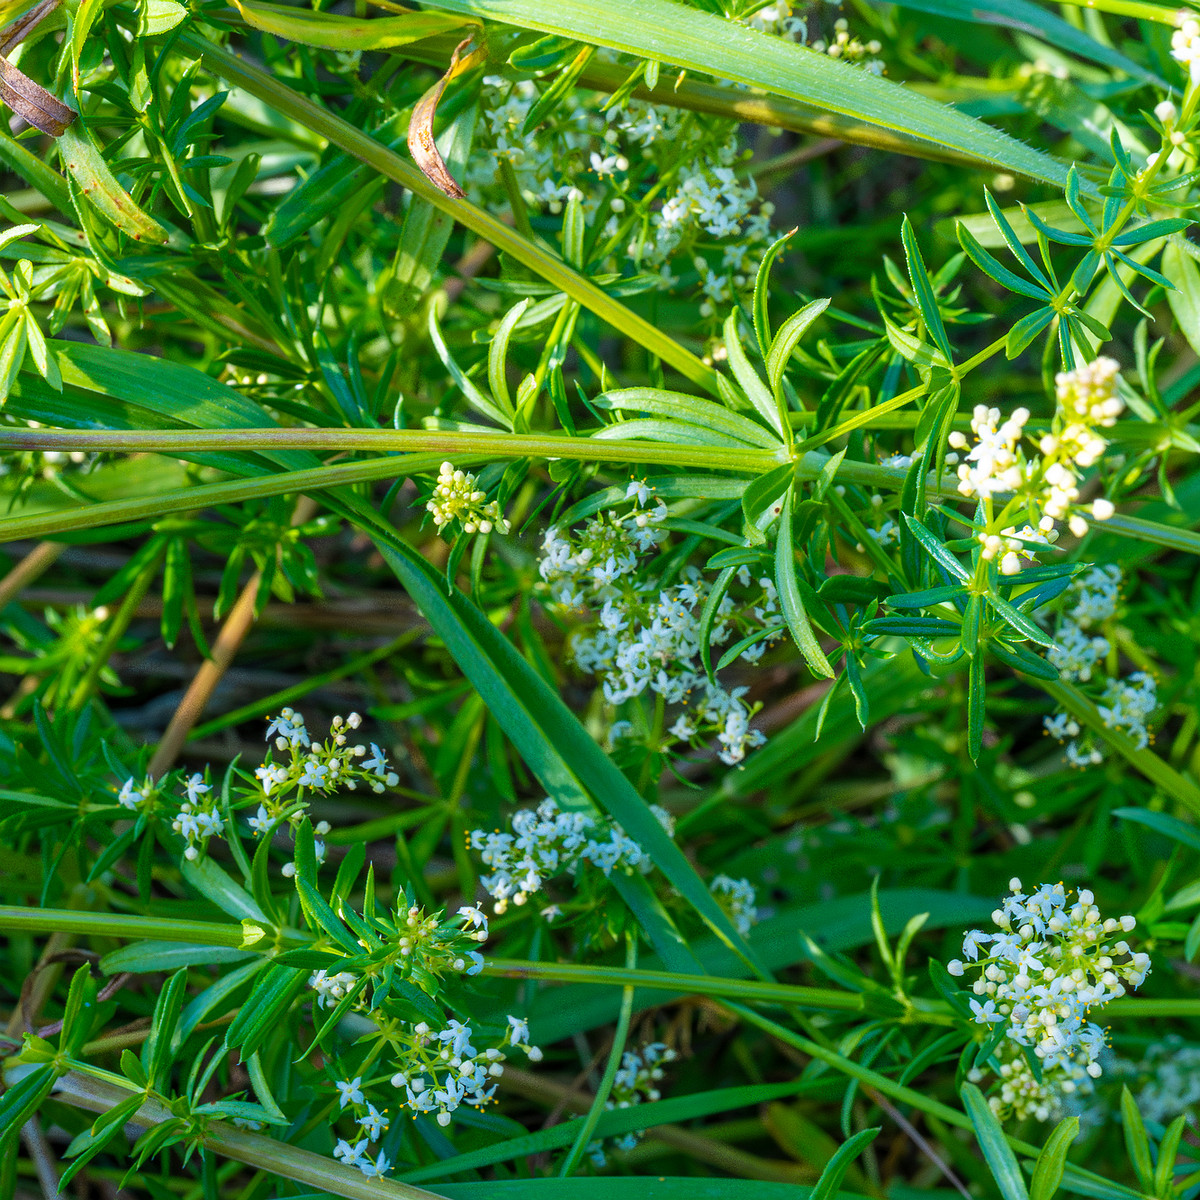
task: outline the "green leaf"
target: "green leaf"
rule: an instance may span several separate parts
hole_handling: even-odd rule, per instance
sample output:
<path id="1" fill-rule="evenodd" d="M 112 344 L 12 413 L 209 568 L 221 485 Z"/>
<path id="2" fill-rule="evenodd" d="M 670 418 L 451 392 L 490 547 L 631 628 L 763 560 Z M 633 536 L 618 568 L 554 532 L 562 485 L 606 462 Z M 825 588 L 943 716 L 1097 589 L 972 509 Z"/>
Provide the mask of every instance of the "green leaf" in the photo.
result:
<path id="1" fill-rule="evenodd" d="M 1150 1143 L 1138 1106 L 1128 1087 L 1123 1085 L 1120 1102 L 1120 1106 L 1125 1146 L 1140 1187 L 1149 1193 L 1154 1188 L 1154 1173 Z"/>
<path id="2" fill-rule="evenodd" d="M 1124 807 L 1113 810 L 1114 816 L 1146 826 L 1163 835 L 1195 850 L 1200 850 L 1200 828 L 1186 823 L 1168 814 L 1140 808 Z"/>
<path id="3" fill-rule="evenodd" d="M 792 490 L 785 493 L 776 546 L 776 582 L 784 618 L 793 639 L 814 675 L 832 679 L 835 673 L 818 642 L 806 613 L 797 583 L 793 536 L 794 530 Z"/>
<path id="4" fill-rule="evenodd" d="M 775 240 L 765 252 L 757 271 L 752 306 L 753 322 L 760 355 L 765 362 L 768 358 L 769 348 L 772 340 L 769 313 L 769 282 L 770 272 L 774 262 L 785 246 L 787 242 L 797 231 L 793 229 Z"/>
<path id="5" fill-rule="evenodd" d="M 74 211 L 69 188 L 61 176 L 38 156 L 30 152 L 23 142 L 16 141 L 5 129 L 0 129 L 0 162 L 45 196 L 60 213 L 74 220 Z"/>
<path id="6" fill-rule="evenodd" d="M 987 251 L 980 244 L 964 223 L 960 221 L 957 224 L 957 234 L 964 251 L 975 265 L 987 275 L 1001 284 L 1010 291 L 1038 300 L 1045 301 L 1052 298 L 1050 291 L 1033 282 L 1027 281 L 1005 267 Z"/>
<path id="7" fill-rule="evenodd" d="M 92 1010 L 97 990 L 91 976 L 91 964 L 83 964 L 73 975 L 69 989 L 62 1020 L 61 1046 L 65 1053 L 74 1056 L 87 1039 L 91 1029 L 94 1011 L 85 1013 L 85 1008 Z"/>
<path id="8" fill-rule="evenodd" d="M 528 297 L 515 304 L 502 319 L 489 347 L 488 364 L 488 378 L 493 398 L 509 418 L 509 428 L 515 415 L 510 396 L 505 369 L 509 343 L 513 330 L 532 301 Z"/>
<path id="9" fill-rule="evenodd" d="M 981 1151 L 1004 1200 L 1029 1200 L 1028 1193 L 1015 1155 L 1004 1135 L 1001 1125 L 981 1092 L 974 1084 L 964 1083 L 961 1094 L 965 1108 L 974 1128 Z"/>
<path id="10" fill-rule="evenodd" d="M 1061 1183 L 1066 1165 L 1066 1157 L 1079 1131 L 1079 1118 L 1073 1116 L 1061 1120 L 1049 1136 L 1035 1163 L 1030 1188 L 1030 1200 L 1051 1200 Z"/>
<path id="11" fill-rule="evenodd" d="M 167 1091 L 166 1078 L 173 1061 L 173 1038 L 182 1010 L 187 980 L 187 968 L 182 968 L 169 978 L 157 999 L 148 1038 L 143 1044 L 141 1052 L 141 1063 L 153 1087 L 159 1091 Z"/>
<path id="12" fill-rule="evenodd" d="M 253 898 L 240 886 L 211 858 L 205 857 L 195 862 L 186 859 L 182 861 L 181 872 L 186 882 L 224 912 L 239 919 L 248 918 L 266 924 L 268 920 Z"/>
<path id="13" fill-rule="evenodd" d="M 726 320 L 724 327 L 724 336 L 728 361 L 735 378 L 756 411 L 781 438 L 785 437 L 786 421 L 786 414 L 750 364 L 741 343 L 738 313 L 736 309 Z"/>
<path id="14" fill-rule="evenodd" d="M 412 43 L 430 37 L 459 30 L 472 23 L 466 19 L 435 12 L 412 12 L 400 17 L 382 17 L 359 19 L 289 6 L 266 3 L 261 0 L 232 0 L 241 15 L 252 28 L 272 34 L 285 40 L 337 51 L 380 50 Z"/>
<path id="15" fill-rule="evenodd" d="M 189 1002 L 182 1013 L 176 1035 L 181 1042 L 193 1032 L 196 1026 L 212 1012 L 225 1003 L 239 988 L 267 965 L 269 961 L 265 956 L 257 955 L 251 960 L 222 976 L 208 988 L 201 992 Z"/>
<path id="16" fill-rule="evenodd" d="M 72 83 L 77 96 L 80 92 L 80 57 L 93 24 L 103 10 L 103 0 L 82 0 L 74 12 L 71 31 L 70 51 L 72 72 Z"/>
<path id="17" fill-rule="evenodd" d="M 953 360 L 953 356 L 937 302 L 936 293 L 923 261 L 909 218 L 905 214 L 902 224 L 902 237 L 909 276 L 921 315 L 930 336 L 948 363 Z"/>
<path id="18" fill-rule="evenodd" d="M 460 368 L 447 347 L 439 325 L 435 303 L 429 306 L 428 331 L 436 353 L 471 407 L 503 428 L 512 428 L 511 419 L 491 400 L 486 397 L 482 393 Z"/>
<path id="19" fill-rule="evenodd" d="M 770 386 L 779 404 L 783 376 L 793 350 L 809 327 L 828 307 L 830 299 L 819 299 L 811 302 L 788 318 L 780 327 L 764 357 Z"/>
<path id="20" fill-rule="evenodd" d="M 1195 353 L 1200 354 L 1200 267 L 1192 257 L 1178 246 L 1175 241 L 1169 241 L 1163 251 L 1161 263 L 1163 272 L 1175 286 L 1174 290 L 1166 292 L 1166 298 L 1179 329 Z"/>
<path id="21" fill-rule="evenodd" d="M 169 31 L 185 19 L 188 14 L 186 8 L 175 0 L 140 0 L 138 18 L 138 34 L 143 37 L 160 35 Z"/>
<path id="22" fill-rule="evenodd" d="M 927 372 L 934 368 L 948 371 L 951 367 L 950 361 L 938 347 L 932 346 L 900 328 L 885 315 L 881 315 L 888 340 L 895 351 L 920 371 Z"/>
<path id="23" fill-rule="evenodd" d="M 881 1131 L 881 1126 L 860 1131 L 845 1142 L 827 1163 L 810 1195 L 809 1200 L 837 1200 L 842 1182 L 847 1170 L 854 1160 L 877 1136 Z"/>
<path id="24" fill-rule="evenodd" d="M 988 645 L 989 651 L 997 658 L 1011 668 L 1040 679 L 1052 681 L 1059 679 L 1059 671 L 1046 660 L 1028 651 L 1025 647 L 1007 644 L 994 639 Z"/>
<path id="25" fill-rule="evenodd" d="M 938 565 L 942 567 L 947 573 L 965 583 L 971 578 L 969 573 L 959 560 L 953 556 L 937 538 L 922 522 L 907 514 L 902 514 L 907 525 L 917 540 Z"/>
<path id="26" fill-rule="evenodd" d="M 988 602 L 1004 621 L 1034 642 L 1048 649 L 1055 645 L 1053 637 L 1039 627 L 1015 607 L 992 592 L 988 594 Z"/>
<path id="27" fill-rule="evenodd" d="M 985 660 L 983 655 L 976 653 L 970 659 L 968 671 L 968 751 L 973 762 L 977 761 L 981 751 L 985 721 L 985 697 L 986 679 Z"/>
<path id="28" fill-rule="evenodd" d="M 592 401 L 595 407 L 610 410 L 629 410 L 649 413 L 691 423 L 723 434 L 744 444 L 766 449 L 779 449 L 780 442 L 771 432 L 748 418 L 712 402 L 687 395 L 648 387 L 636 387 L 610 391 L 601 394 Z"/>
<path id="29" fill-rule="evenodd" d="M 940 605 L 966 595 L 965 589 L 958 585 L 945 585 L 916 592 L 899 594 L 887 597 L 886 602 L 890 607 L 903 609 L 930 607 Z"/>
<path id="30" fill-rule="evenodd" d="M 17 1136 L 21 1128 L 49 1094 L 54 1085 L 57 1076 L 53 1066 L 43 1065 L 32 1070 L 6 1089 L 0 1097 L 0 1150 L 8 1145 L 11 1151 L 11 1143 Z"/>
<path id="31" fill-rule="evenodd" d="M 1136 245 L 1159 237 L 1163 237 L 1186 230 L 1193 223 L 1190 219 L 1179 217 L 1149 221 L 1126 230 L 1116 236 L 1113 240 L 1113 246 L 1127 246 Z"/>
<path id="32" fill-rule="evenodd" d="M 640 57 L 649 57 L 809 104 L 824 112 L 838 113 L 939 146 L 953 149 L 1023 175 L 1064 186 L 1067 171 L 1052 159 L 964 114 L 882 78 L 775 37 L 668 0 L 558 0 L 551 6 L 539 0 L 436 0 L 435 8 L 576 39 Z"/>
<path id="33" fill-rule="evenodd" d="M 278 1028 L 294 1000 L 307 985 L 307 973 L 271 963 L 259 979 L 226 1032 L 225 1045 L 230 1049 L 239 1050 L 243 1061 L 256 1052 L 268 1036 Z"/>
<path id="34" fill-rule="evenodd" d="M 731 585 L 737 569 L 735 565 L 723 566 L 708 595 L 701 616 L 698 633 L 702 665 L 709 680 L 714 679 L 714 671 L 711 660 L 711 642 L 712 632 L 720 606 Z"/>
<path id="35" fill-rule="evenodd" d="M 57 142 L 64 166 L 79 191 L 95 209 L 115 227 L 136 241 L 157 244 L 165 243 L 169 238 L 166 230 L 138 206 L 113 175 L 90 132 L 79 120 L 66 128 Z"/>
<path id="36" fill-rule="evenodd" d="M 1153 1190 L 1158 1197 L 1171 1196 L 1172 1183 L 1178 1150 L 1182 1136 L 1188 1124 L 1188 1114 L 1181 1114 L 1173 1121 L 1164 1134 L 1158 1148 Z"/>
<path id="37" fill-rule="evenodd" d="M 96 1119 L 92 1126 L 72 1140 L 66 1151 L 66 1157 L 70 1159 L 58 1182 L 60 1192 L 67 1187 L 76 1174 L 122 1132 L 125 1125 L 145 1103 L 145 1097 L 139 1093 L 129 1097 Z"/>
<path id="38" fill-rule="evenodd" d="M 111 952 L 101 959 L 100 965 L 105 974 L 111 975 L 126 972 L 135 974 L 174 970 L 184 966 L 240 962 L 256 957 L 255 953 L 230 947 L 201 947 L 187 942 L 144 941 L 133 943 Z"/>

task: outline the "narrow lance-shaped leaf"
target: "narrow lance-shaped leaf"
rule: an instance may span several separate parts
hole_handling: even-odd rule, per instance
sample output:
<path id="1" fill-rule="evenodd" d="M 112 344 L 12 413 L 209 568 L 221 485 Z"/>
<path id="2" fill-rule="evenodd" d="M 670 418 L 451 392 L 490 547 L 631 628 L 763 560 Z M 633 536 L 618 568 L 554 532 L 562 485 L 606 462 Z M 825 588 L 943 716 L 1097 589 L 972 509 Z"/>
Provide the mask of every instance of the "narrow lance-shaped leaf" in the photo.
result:
<path id="1" fill-rule="evenodd" d="M 1126 1150 L 1140 1186 L 1149 1193 L 1154 1187 L 1154 1171 L 1149 1140 L 1138 1106 L 1128 1087 L 1124 1086 L 1121 1093 L 1120 1108 Z"/>
<path id="2" fill-rule="evenodd" d="M 797 584 L 793 537 L 794 533 L 792 490 L 785 492 L 779 523 L 776 553 L 776 580 L 782 611 L 790 633 L 813 673 L 818 676 L 833 679 L 835 673 L 819 644 L 805 610 Z"/>
<path id="3" fill-rule="evenodd" d="M 909 276 L 921 315 L 929 335 L 948 361 L 952 360 L 952 352 L 937 302 L 935 289 L 924 264 L 909 217 L 905 216 L 902 223 L 902 236 Z"/>
<path id="4" fill-rule="evenodd" d="M 753 323 L 761 357 L 766 362 L 772 339 L 769 314 L 770 272 L 774 262 L 785 246 L 787 242 L 798 230 L 792 229 L 775 240 L 765 252 L 757 271 L 752 306 Z"/>
<path id="5" fill-rule="evenodd" d="M 968 1115 L 974 1127 L 981 1151 L 1004 1200 L 1029 1200 L 1025 1183 L 1014 1153 L 1009 1145 L 999 1121 L 981 1092 L 974 1084 L 967 1083 L 962 1086 L 962 1099 Z"/>
<path id="6" fill-rule="evenodd" d="M 848 1139 L 835 1153 L 825 1166 L 817 1183 L 810 1194 L 809 1200 L 836 1200 L 845 1174 L 855 1158 L 881 1133 L 881 1126 L 860 1131 Z"/>
<path id="7" fill-rule="evenodd" d="M 1030 1187 L 1030 1200 L 1051 1200 L 1061 1183 L 1066 1165 L 1066 1157 L 1074 1140 L 1079 1133 L 1079 1117 L 1069 1117 L 1060 1121 L 1050 1135 L 1036 1161 Z"/>
<path id="8" fill-rule="evenodd" d="M 735 309 L 725 321 L 724 335 L 728 361 L 736 379 L 752 405 L 781 438 L 785 437 L 785 418 L 779 405 L 749 362 L 741 342 L 738 313 Z"/>
<path id="9" fill-rule="evenodd" d="M 780 392 L 784 373 L 793 350 L 810 326 L 828 307 L 830 299 L 817 299 L 806 305 L 784 322 L 770 344 L 765 357 L 769 383 L 777 401 L 781 405 Z"/>
<path id="10" fill-rule="evenodd" d="M 114 176 L 89 131 L 76 123 L 67 129 L 57 140 L 64 166 L 82 195 L 115 227 L 135 240 L 158 244 L 167 242 L 168 232 L 155 220 L 141 209 Z"/>

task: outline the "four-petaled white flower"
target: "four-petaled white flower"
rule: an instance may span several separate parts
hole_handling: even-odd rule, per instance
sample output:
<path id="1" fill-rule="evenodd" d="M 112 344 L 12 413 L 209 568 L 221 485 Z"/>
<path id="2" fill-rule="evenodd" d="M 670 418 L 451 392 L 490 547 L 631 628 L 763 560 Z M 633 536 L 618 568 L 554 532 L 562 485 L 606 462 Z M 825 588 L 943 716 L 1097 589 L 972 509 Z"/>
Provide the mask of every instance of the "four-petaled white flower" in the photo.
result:
<path id="1" fill-rule="evenodd" d="M 358 1076 L 351 1080 L 345 1081 L 333 1081 L 339 1095 L 339 1107 L 344 1110 L 348 1103 L 360 1105 L 364 1103 L 364 1096 L 361 1089 L 362 1077 Z"/>

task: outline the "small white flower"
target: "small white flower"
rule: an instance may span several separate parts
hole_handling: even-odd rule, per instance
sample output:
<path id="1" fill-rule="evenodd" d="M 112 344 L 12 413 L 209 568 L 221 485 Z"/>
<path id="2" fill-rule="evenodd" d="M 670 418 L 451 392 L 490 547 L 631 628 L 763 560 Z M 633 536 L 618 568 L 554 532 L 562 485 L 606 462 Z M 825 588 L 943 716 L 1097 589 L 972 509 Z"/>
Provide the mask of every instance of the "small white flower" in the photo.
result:
<path id="1" fill-rule="evenodd" d="M 359 1076 L 347 1081 L 333 1081 L 339 1095 L 339 1107 L 344 1110 L 348 1104 L 360 1105 L 364 1103 L 364 1096 L 361 1090 L 362 1077 Z"/>

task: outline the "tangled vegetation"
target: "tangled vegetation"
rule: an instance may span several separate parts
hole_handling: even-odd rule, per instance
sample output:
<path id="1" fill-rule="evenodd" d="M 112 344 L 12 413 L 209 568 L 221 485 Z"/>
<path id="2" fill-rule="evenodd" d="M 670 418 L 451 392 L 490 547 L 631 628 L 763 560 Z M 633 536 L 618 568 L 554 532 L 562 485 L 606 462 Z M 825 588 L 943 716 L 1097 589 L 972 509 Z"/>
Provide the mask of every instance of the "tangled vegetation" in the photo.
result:
<path id="1" fill-rule="evenodd" d="M 439 0 L 301 4 L 248 0 L 8 0 L 1 6 L 0 457 L 0 673 L 0 1197 L 497 1197 L 501 1200 L 945 1198 L 1179 1200 L 1200 1196 L 1200 248 L 1200 7 L 1143 0 L 812 0 Z"/>

